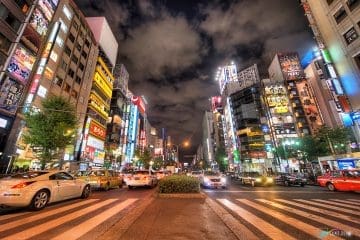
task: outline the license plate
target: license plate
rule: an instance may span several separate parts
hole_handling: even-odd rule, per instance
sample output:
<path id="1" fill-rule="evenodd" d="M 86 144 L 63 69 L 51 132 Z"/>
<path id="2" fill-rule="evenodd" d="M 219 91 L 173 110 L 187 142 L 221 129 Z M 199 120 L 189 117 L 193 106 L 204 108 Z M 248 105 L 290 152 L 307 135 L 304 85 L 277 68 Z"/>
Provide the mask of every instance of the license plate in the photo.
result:
<path id="1" fill-rule="evenodd" d="M 138 177 L 133 178 L 136 180 L 140 180 L 140 178 Z"/>

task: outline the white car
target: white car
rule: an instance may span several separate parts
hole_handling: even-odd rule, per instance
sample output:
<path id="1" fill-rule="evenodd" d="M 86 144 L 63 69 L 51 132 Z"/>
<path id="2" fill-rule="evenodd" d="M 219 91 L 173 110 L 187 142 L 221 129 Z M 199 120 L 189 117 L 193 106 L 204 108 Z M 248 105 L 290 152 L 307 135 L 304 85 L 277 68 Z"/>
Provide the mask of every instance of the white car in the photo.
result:
<path id="1" fill-rule="evenodd" d="M 203 171 L 199 170 L 200 171 L 191 171 L 190 175 L 191 177 L 195 177 L 199 179 L 201 179 L 202 175 L 203 175 Z"/>
<path id="2" fill-rule="evenodd" d="M 225 176 L 218 172 L 209 171 L 205 171 L 201 177 L 200 179 L 200 183 L 202 187 L 216 188 L 220 187 L 225 189 L 227 185 L 226 180 L 226 176 Z"/>
<path id="3" fill-rule="evenodd" d="M 91 186 L 84 180 L 76 178 L 64 171 L 34 171 L 32 172 L 28 172 L 11 175 L 0 179 L 0 206 L 17 207 L 29 207 L 35 210 L 39 210 L 44 208 L 49 203 L 60 201 L 68 199 L 81 197 L 82 198 L 88 198 L 91 193 Z"/>
<path id="4" fill-rule="evenodd" d="M 145 170 L 137 170 L 136 172 L 135 170 L 133 174 L 130 178 L 129 176 L 126 183 L 129 189 L 131 189 L 134 187 L 138 187 L 143 186 L 152 187 L 156 186 L 158 181 L 156 176 L 154 172 L 153 171 Z"/>

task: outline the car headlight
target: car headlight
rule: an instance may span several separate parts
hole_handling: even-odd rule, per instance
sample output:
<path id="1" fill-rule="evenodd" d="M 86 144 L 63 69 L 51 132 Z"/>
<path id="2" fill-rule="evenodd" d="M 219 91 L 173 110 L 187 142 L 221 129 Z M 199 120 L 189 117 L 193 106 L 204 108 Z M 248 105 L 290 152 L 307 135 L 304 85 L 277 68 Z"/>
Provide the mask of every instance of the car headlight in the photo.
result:
<path id="1" fill-rule="evenodd" d="M 211 180 L 209 178 L 205 177 L 204 178 L 204 182 L 209 182 Z"/>
<path id="2" fill-rule="evenodd" d="M 273 182 L 273 178 L 267 177 L 266 180 L 268 183 L 272 183 Z"/>
<path id="3" fill-rule="evenodd" d="M 223 177 L 221 178 L 221 182 L 226 183 L 226 179 L 227 178 Z"/>
<path id="4" fill-rule="evenodd" d="M 257 182 L 261 182 L 261 178 L 256 178 L 255 181 Z"/>

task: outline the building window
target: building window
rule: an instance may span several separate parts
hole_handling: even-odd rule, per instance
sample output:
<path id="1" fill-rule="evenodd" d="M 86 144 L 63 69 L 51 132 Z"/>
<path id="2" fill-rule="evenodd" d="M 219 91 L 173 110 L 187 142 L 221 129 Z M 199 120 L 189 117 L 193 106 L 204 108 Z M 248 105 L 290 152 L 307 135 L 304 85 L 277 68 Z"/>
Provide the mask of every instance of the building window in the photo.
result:
<path id="1" fill-rule="evenodd" d="M 330 5 L 331 5 L 331 3 L 335 0 L 327 0 L 327 4 Z"/>
<path id="2" fill-rule="evenodd" d="M 65 92 L 68 92 L 69 94 L 71 87 L 69 84 L 65 83 L 64 86 L 64 88 L 63 88 Z"/>
<path id="3" fill-rule="evenodd" d="M 73 54 L 71 58 L 74 63 L 77 64 L 79 59 L 77 59 L 79 58 L 74 55 Z"/>
<path id="4" fill-rule="evenodd" d="M 351 11 L 357 7 L 359 5 L 360 1 L 360 0 L 347 0 L 346 2 L 348 7 Z"/>
<path id="5" fill-rule="evenodd" d="M 85 40 L 85 44 L 89 49 L 90 43 L 88 40 L 88 39 Z"/>
<path id="6" fill-rule="evenodd" d="M 80 29 L 79 28 L 79 26 L 74 20 L 73 25 L 76 30 Z"/>
<path id="7" fill-rule="evenodd" d="M 347 14 L 343 6 L 334 14 L 334 18 L 337 23 L 340 23 L 347 15 Z"/>
<path id="8" fill-rule="evenodd" d="M 68 29 L 68 27 L 60 17 L 59 19 L 60 24 L 61 22 L 60 26 L 61 30 L 65 33 L 67 33 Z"/>
<path id="9" fill-rule="evenodd" d="M 75 74 L 75 73 L 70 67 L 68 71 L 68 76 L 71 76 L 69 77 L 74 78 Z"/>
<path id="10" fill-rule="evenodd" d="M 14 2 L 18 5 L 22 12 L 26 14 L 28 12 L 29 8 L 29 7 L 25 0 L 14 0 Z"/>
<path id="11" fill-rule="evenodd" d="M 65 52 L 70 58 L 71 53 L 71 49 L 67 46 L 65 46 Z"/>
<path id="12" fill-rule="evenodd" d="M 67 63 L 63 60 L 62 59 L 61 67 L 65 72 L 67 68 Z"/>
<path id="13" fill-rule="evenodd" d="M 0 50 L 4 52 L 4 53 L 8 53 L 8 51 L 11 45 L 11 41 L 4 36 L 4 35 L 0 33 Z"/>
<path id="14" fill-rule="evenodd" d="M 347 44 L 350 44 L 358 38 L 358 35 L 354 27 L 353 27 L 350 29 L 343 35 L 345 40 Z"/>
<path id="15" fill-rule="evenodd" d="M 80 53 L 81 51 L 81 45 L 78 43 L 76 43 L 76 48 Z"/>
<path id="16" fill-rule="evenodd" d="M 356 63 L 359 70 L 360 70 L 360 54 L 358 54 L 358 55 L 354 57 L 354 59 Z"/>
<path id="17" fill-rule="evenodd" d="M 79 65 L 79 69 L 81 69 L 81 71 L 84 71 L 84 66 L 81 62 Z"/>
<path id="18" fill-rule="evenodd" d="M 60 88 L 62 86 L 63 80 L 63 79 L 58 76 L 56 76 L 53 81 L 54 83 L 55 84 L 59 86 Z"/>
<path id="19" fill-rule="evenodd" d="M 68 19 L 69 20 L 71 20 L 73 15 L 72 13 L 66 5 L 64 5 L 63 8 L 63 12 Z"/>
<path id="20" fill-rule="evenodd" d="M 0 18 L 2 19 L 11 27 L 17 32 L 21 25 L 21 23 L 6 7 L 2 4 L 0 4 Z"/>
<path id="21" fill-rule="evenodd" d="M 71 32 L 69 35 L 69 40 L 73 43 L 75 41 L 75 37 Z"/>
<path id="22" fill-rule="evenodd" d="M 81 54 L 86 60 L 87 57 L 87 53 L 84 51 L 83 50 Z"/>
<path id="23" fill-rule="evenodd" d="M 63 46 L 63 39 L 59 36 L 56 38 L 56 42 L 61 49 Z"/>
<path id="24" fill-rule="evenodd" d="M 76 99 L 77 99 L 78 93 L 74 90 L 71 91 L 71 96 L 75 98 Z"/>
<path id="25" fill-rule="evenodd" d="M 81 83 L 81 78 L 78 76 L 76 76 L 75 82 L 79 84 Z"/>

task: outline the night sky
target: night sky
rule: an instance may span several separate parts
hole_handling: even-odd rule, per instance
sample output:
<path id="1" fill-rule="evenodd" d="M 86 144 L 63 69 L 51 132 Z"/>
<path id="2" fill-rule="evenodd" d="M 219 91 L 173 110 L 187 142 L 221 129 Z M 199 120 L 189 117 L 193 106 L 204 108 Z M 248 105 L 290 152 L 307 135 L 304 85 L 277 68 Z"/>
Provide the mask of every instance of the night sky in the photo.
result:
<path id="1" fill-rule="evenodd" d="M 261 77 L 267 78 L 267 68 L 276 52 L 285 51 L 298 51 L 301 57 L 310 49 L 316 47 L 309 26 L 298 0 L 251 0 L 227 1 L 161 0 L 157 1 L 137 0 L 130 1 L 110 0 L 77 0 L 75 1 L 86 16 L 105 16 L 113 31 L 119 43 L 119 53 L 118 62 L 124 63 L 130 75 L 129 88 L 135 95 L 144 95 L 148 102 L 147 111 L 149 122 L 159 130 L 164 127 L 172 138 L 175 144 L 180 144 L 186 140 L 191 140 L 191 147 L 185 152 L 192 153 L 200 143 L 202 118 L 205 110 L 209 109 L 211 96 L 219 95 L 218 85 L 215 81 L 215 73 L 219 65 L 233 61 L 237 64 L 240 70 L 256 63 L 260 70 Z"/>

